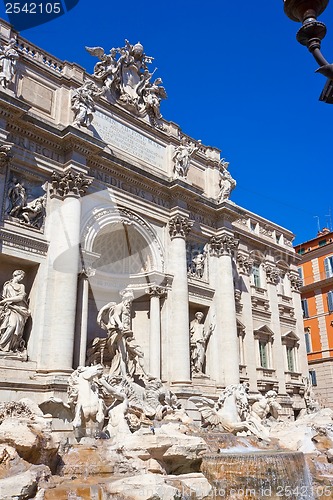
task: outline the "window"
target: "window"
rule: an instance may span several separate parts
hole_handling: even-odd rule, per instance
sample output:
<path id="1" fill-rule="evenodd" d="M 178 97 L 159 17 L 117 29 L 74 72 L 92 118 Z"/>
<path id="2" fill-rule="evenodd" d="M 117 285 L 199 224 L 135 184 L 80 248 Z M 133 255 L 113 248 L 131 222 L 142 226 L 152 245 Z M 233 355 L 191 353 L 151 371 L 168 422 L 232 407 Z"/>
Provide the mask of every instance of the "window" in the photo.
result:
<path id="1" fill-rule="evenodd" d="M 309 375 L 312 385 L 313 386 L 317 386 L 316 371 L 314 370 L 309 370 Z"/>
<path id="2" fill-rule="evenodd" d="M 305 318 L 309 318 L 308 304 L 307 299 L 302 299 L 301 302 L 301 304 L 303 312 L 303 317 Z"/>
<path id="3" fill-rule="evenodd" d="M 306 352 L 308 353 L 312 352 L 311 336 L 309 328 L 304 331 L 305 337 Z"/>
<path id="4" fill-rule="evenodd" d="M 252 275 L 253 283 L 256 288 L 260 288 L 261 287 L 260 272 L 260 265 L 256 263 L 254 263 L 252 269 Z"/>
<path id="5" fill-rule="evenodd" d="M 327 298 L 328 310 L 330 313 L 333 312 L 333 291 L 329 291 L 327 294 Z"/>
<path id="6" fill-rule="evenodd" d="M 267 342 L 262 340 L 260 340 L 259 343 L 259 348 L 260 362 L 260 366 L 263 368 L 268 368 L 268 363 L 267 346 Z"/>
<path id="7" fill-rule="evenodd" d="M 303 281 L 304 280 L 303 269 L 304 268 L 300 267 L 298 269 L 298 273 L 301 280 L 302 280 L 302 284 L 304 284 Z"/>
<path id="8" fill-rule="evenodd" d="M 333 255 L 326 258 L 325 257 L 324 264 L 326 277 L 332 277 L 333 275 Z"/>
<path id="9" fill-rule="evenodd" d="M 287 357 L 287 365 L 288 371 L 293 372 L 295 371 L 294 354 L 294 348 L 289 346 L 286 347 Z"/>

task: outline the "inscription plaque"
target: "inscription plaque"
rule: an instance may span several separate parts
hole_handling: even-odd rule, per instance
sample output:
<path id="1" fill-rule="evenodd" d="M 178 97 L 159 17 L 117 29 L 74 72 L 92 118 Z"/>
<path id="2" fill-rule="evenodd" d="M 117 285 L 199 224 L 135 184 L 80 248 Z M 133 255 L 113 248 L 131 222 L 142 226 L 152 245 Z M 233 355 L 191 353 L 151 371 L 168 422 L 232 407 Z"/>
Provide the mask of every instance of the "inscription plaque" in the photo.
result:
<path id="1" fill-rule="evenodd" d="M 100 137 L 104 141 L 108 143 L 111 147 L 115 147 L 128 154 L 153 166 L 162 170 L 165 170 L 165 156 L 166 148 L 153 140 L 133 129 L 121 123 L 110 116 L 107 116 L 97 111 L 94 116 L 93 124 L 95 135 Z"/>

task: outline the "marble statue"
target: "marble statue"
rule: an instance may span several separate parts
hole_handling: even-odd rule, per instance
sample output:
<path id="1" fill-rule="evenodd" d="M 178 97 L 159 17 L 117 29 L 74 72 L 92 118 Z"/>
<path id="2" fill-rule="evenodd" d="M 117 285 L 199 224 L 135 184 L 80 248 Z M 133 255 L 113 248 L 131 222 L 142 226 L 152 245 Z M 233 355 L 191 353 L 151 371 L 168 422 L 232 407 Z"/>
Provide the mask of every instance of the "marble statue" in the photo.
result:
<path id="1" fill-rule="evenodd" d="M 7 209 L 7 214 L 12 217 L 16 218 L 21 214 L 22 208 L 26 205 L 27 201 L 27 196 L 26 189 L 23 183 L 22 183 L 14 176 L 10 181 L 8 186 L 7 193 L 7 197 L 9 205 Z"/>
<path id="2" fill-rule="evenodd" d="M 161 127 L 160 120 L 162 116 L 160 112 L 160 101 L 167 97 L 164 87 L 161 86 L 162 80 L 158 78 L 151 82 L 151 79 L 155 71 L 150 73 L 147 65 L 153 61 L 153 57 L 147 56 L 144 52 L 144 48 L 140 42 L 133 45 L 126 39 L 124 47 L 112 48 L 107 55 L 102 47 L 86 47 L 86 50 L 92 55 L 99 58 L 99 62 L 95 65 L 93 76 L 103 84 L 103 92 L 108 92 L 115 98 L 117 102 L 140 115 L 147 114 L 153 126 Z"/>
<path id="3" fill-rule="evenodd" d="M 201 141 L 198 141 L 197 145 L 189 142 L 186 137 L 182 137 L 180 144 L 175 150 L 173 157 L 174 167 L 174 178 L 186 179 L 190 164 L 191 157 L 198 151 L 200 147 Z"/>
<path id="4" fill-rule="evenodd" d="M 241 384 L 233 384 L 226 387 L 221 393 L 217 403 L 207 398 L 194 396 L 188 399 L 194 402 L 198 409 L 201 413 L 203 421 L 203 425 L 236 434 L 244 431 L 252 434 L 264 441 L 269 442 L 269 429 L 263 425 L 259 412 L 254 410 L 251 412 L 249 405 L 248 390 L 248 386 Z M 265 400 L 265 410 L 261 413 L 264 415 L 267 408 L 267 400 Z"/>
<path id="5" fill-rule="evenodd" d="M 23 332 L 26 321 L 31 314 L 26 300 L 25 286 L 20 282 L 24 279 L 25 275 L 24 271 L 20 270 L 14 270 L 12 279 L 8 281 L 3 285 L 2 298 L 0 301 L 0 351 L 13 352 L 22 351 L 24 347 Z"/>
<path id="6" fill-rule="evenodd" d="M 24 206 L 22 207 L 21 212 L 19 216 L 20 221 L 28 225 L 39 229 L 43 224 L 45 216 L 45 212 L 46 200 L 47 195 L 45 194 L 29 202 Z"/>
<path id="7" fill-rule="evenodd" d="M 233 179 L 228 170 L 229 163 L 222 159 L 221 158 L 219 165 L 219 177 L 220 175 L 219 184 L 219 191 L 217 199 L 218 203 L 229 199 L 231 192 L 236 186 L 236 181 Z"/>
<path id="8" fill-rule="evenodd" d="M 205 266 L 206 254 L 205 252 L 198 252 L 192 259 L 189 271 L 189 276 L 201 279 L 203 278 Z"/>
<path id="9" fill-rule="evenodd" d="M 0 84 L 3 88 L 7 88 L 12 81 L 15 74 L 17 61 L 19 58 L 19 54 L 15 48 L 16 44 L 16 39 L 11 38 L 7 44 L 0 46 Z"/>
<path id="10" fill-rule="evenodd" d="M 149 116 L 152 124 L 159 127 L 159 121 L 162 117 L 160 110 L 160 103 L 162 99 L 166 99 L 167 97 L 166 91 L 162 85 L 162 79 L 157 77 L 152 84 L 148 83 L 144 88 L 142 94 L 146 109 Z"/>
<path id="11" fill-rule="evenodd" d="M 144 356 L 141 348 L 136 342 L 131 329 L 131 309 L 134 296 L 133 291 L 129 289 L 124 289 L 120 294 L 122 298 L 121 303 L 111 302 L 102 307 L 97 316 L 97 322 L 103 329 L 107 331 L 107 338 L 95 338 L 90 349 L 88 351 L 88 362 L 93 363 L 97 361 L 104 364 L 108 361 L 110 365 L 110 374 L 116 374 L 124 376 L 132 375 L 140 371 L 146 377 L 150 376 L 145 369 L 143 360 Z"/>
<path id="12" fill-rule="evenodd" d="M 273 390 L 268 390 L 265 395 L 259 396 L 258 400 L 254 402 L 251 406 L 250 412 L 250 416 L 256 418 L 261 422 L 270 414 L 274 419 L 278 419 L 280 410 L 282 409 L 280 404 L 276 400 L 277 396 L 277 392 Z"/>
<path id="13" fill-rule="evenodd" d="M 89 127 L 93 119 L 93 115 L 95 111 L 95 107 L 94 98 L 102 94 L 104 91 L 99 90 L 97 86 L 91 81 L 86 82 L 80 87 L 74 91 L 71 100 L 71 108 L 74 113 L 74 118 L 73 125 L 85 127 Z"/>
<path id="14" fill-rule="evenodd" d="M 190 326 L 190 337 L 191 359 L 191 363 L 192 373 L 199 374 L 203 374 L 204 370 L 205 356 L 208 342 L 214 328 L 211 324 L 208 331 L 209 332 L 205 332 L 203 321 L 204 315 L 202 312 L 195 312 L 195 319 L 191 321 Z"/>
<path id="15" fill-rule="evenodd" d="M 97 381 L 101 376 L 103 372 L 103 365 L 95 365 L 87 367 L 79 366 L 71 375 L 69 379 L 68 396 L 68 404 L 73 410 L 74 415 L 73 426 L 76 436 L 80 438 L 86 435 L 94 436 L 103 427 L 106 410 L 104 400 L 101 396 L 98 386 Z"/>

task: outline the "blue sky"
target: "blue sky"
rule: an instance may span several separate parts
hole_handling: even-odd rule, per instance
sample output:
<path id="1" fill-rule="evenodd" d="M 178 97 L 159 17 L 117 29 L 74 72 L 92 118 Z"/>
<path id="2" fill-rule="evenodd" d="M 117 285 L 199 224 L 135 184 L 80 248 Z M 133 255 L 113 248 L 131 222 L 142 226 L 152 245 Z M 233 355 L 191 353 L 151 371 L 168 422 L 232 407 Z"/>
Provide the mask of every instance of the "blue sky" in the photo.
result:
<path id="1" fill-rule="evenodd" d="M 201 2 L 184 0 L 148 3 L 129 0 L 123 2 L 80 0 L 77 6 L 65 15 L 41 26 L 20 32 L 22 36 L 61 59 L 78 63 L 91 73 L 97 60 L 85 51 L 84 46 L 102 46 L 107 52 L 112 47 L 123 46 L 125 37 L 132 43 L 141 42 L 147 54 L 155 57 L 156 76 L 160 76 L 168 94 L 168 100 L 162 103 L 161 110 L 165 118 L 179 124 L 184 133 L 222 150 L 222 155 L 230 163 L 229 170 L 238 183 L 231 197 L 234 202 L 293 231 L 296 236 L 295 243 L 300 243 L 316 236 L 319 221 L 321 227 L 330 225 L 329 214 L 333 209 L 331 173 L 332 129 L 333 107 L 318 100 L 326 79 L 314 71 L 318 66 L 308 51 L 296 42 L 295 36 L 300 25 L 289 20 L 283 13 L 283 0 L 232 1 L 220 0 Z M 321 46 L 328 61 L 333 61 L 333 5 L 331 4 L 319 19 L 327 24 L 328 33 Z M 0 15 L 7 19 L 2 5 Z"/>

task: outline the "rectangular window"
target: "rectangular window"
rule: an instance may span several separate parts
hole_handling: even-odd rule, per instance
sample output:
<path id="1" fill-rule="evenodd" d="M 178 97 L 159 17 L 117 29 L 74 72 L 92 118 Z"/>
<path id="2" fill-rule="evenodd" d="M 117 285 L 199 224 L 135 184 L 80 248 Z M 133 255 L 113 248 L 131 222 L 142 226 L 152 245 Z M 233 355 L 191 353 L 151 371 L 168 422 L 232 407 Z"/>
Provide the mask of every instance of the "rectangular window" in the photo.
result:
<path id="1" fill-rule="evenodd" d="M 286 348 L 287 354 L 287 361 L 288 371 L 293 372 L 295 371 L 294 360 L 294 356 L 293 347 L 286 346 L 288 347 Z"/>
<path id="2" fill-rule="evenodd" d="M 304 284 L 303 279 L 304 281 L 303 268 L 301 267 L 298 268 L 298 273 L 301 280 L 302 280 L 302 284 Z"/>
<path id="3" fill-rule="evenodd" d="M 259 264 L 255 264 L 257 263 L 253 264 L 252 270 L 253 282 L 256 288 L 260 288 L 261 287 L 260 272 L 260 268 Z"/>
<path id="4" fill-rule="evenodd" d="M 333 275 L 333 255 L 326 258 L 325 257 L 324 264 L 326 277 L 332 277 Z"/>
<path id="5" fill-rule="evenodd" d="M 303 313 L 303 317 L 305 318 L 309 318 L 309 314 L 308 307 L 307 299 L 302 299 L 301 302 Z"/>
<path id="6" fill-rule="evenodd" d="M 329 291 L 327 294 L 327 298 L 328 310 L 330 313 L 333 312 L 333 291 Z"/>
<path id="7" fill-rule="evenodd" d="M 259 346 L 260 362 L 260 366 L 263 368 L 268 368 L 267 349 L 267 342 L 263 341 L 259 341 Z"/>
<path id="8" fill-rule="evenodd" d="M 316 371 L 314 370 L 309 370 L 309 375 L 311 382 L 313 386 L 317 386 Z"/>
<path id="9" fill-rule="evenodd" d="M 305 338 L 306 352 L 308 353 L 312 352 L 311 337 L 310 333 L 307 330 L 305 333 Z"/>

